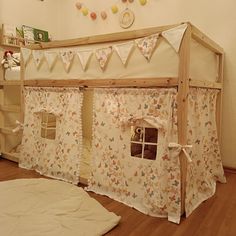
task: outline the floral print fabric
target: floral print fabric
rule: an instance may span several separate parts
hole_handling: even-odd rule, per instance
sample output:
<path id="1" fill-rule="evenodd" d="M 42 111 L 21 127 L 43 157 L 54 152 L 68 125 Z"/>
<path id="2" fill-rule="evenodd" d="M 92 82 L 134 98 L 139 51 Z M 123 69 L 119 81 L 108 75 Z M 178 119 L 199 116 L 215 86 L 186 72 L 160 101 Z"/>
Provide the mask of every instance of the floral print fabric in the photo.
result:
<path id="1" fill-rule="evenodd" d="M 186 211 L 186 216 L 190 215 L 193 210 L 202 202 L 209 198 L 215 193 L 216 181 L 225 182 L 224 172 L 223 170 L 217 134 L 216 121 L 216 108 L 217 90 L 195 88 L 191 88 L 189 93 L 188 116 L 188 128 L 187 133 L 188 143 L 194 145 L 190 151 L 192 162 L 188 163 L 187 172 L 186 201 L 185 199 Z"/>
<path id="2" fill-rule="evenodd" d="M 159 34 L 155 34 L 147 37 L 136 40 L 137 47 L 138 47 L 140 51 L 147 60 L 147 61 L 151 61 L 150 60 L 155 49 L 157 44 L 157 40 L 159 36 Z"/>
<path id="3" fill-rule="evenodd" d="M 25 116 L 22 143 L 22 150 L 19 162 L 19 166 L 28 169 L 34 169 L 44 175 L 63 180 L 76 184 L 79 182 L 79 166 L 81 154 L 82 139 L 81 118 L 81 106 L 83 95 L 79 89 L 65 88 L 36 88 L 26 87 L 24 91 L 25 103 Z M 42 113 L 44 112 L 50 113 L 56 116 L 56 135 L 55 139 L 41 138 L 41 129 Z"/>
<path id="4" fill-rule="evenodd" d="M 66 50 L 68 51 L 62 51 L 59 53 L 63 64 L 66 71 L 67 72 L 69 72 L 71 65 L 72 62 L 74 57 L 74 52 L 70 50 Z"/>
<path id="5" fill-rule="evenodd" d="M 176 105 L 176 89 L 95 89 L 94 95 L 93 144 L 93 158 L 92 175 L 89 181 L 89 185 L 88 190 L 105 195 L 124 203 L 152 216 L 169 217 L 170 220 L 178 223 L 180 218 L 180 165 L 178 157 L 171 158 L 168 147 L 169 142 L 177 142 Z M 149 117 L 166 122 L 167 127 L 158 129 L 158 139 L 156 160 L 150 160 L 142 158 L 132 157 L 130 144 L 131 138 L 131 128 L 127 123 L 124 127 L 123 121 L 132 116 L 135 117 Z"/>
<path id="6" fill-rule="evenodd" d="M 95 51 L 95 55 L 97 59 L 102 70 L 105 70 L 107 64 L 110 57 L 112 53 L 112 48 L 110 45 L 110 47 L 98 49 Z"/>

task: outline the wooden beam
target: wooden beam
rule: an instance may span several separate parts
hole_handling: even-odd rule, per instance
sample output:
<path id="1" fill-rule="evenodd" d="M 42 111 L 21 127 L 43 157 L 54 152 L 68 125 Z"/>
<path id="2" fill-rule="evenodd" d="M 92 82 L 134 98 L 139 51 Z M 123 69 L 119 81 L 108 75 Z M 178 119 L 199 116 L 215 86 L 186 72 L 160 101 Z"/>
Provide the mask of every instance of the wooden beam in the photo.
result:
<path id="1" fill-rule="evenodd" d="M 190 60 L 190 48 L 191 32 L 191 28 L 189 24 L 184 35 L 179 53 L 179 78 L 177 103 L 178 109 L 177 113 L 178 127 L 178 140 L 179 144 L 183 145 L 187 145 L 187 126 L 188 104 L 189 82 Z M 186 184 L 187 162 L 185 154 L 182 152 L 180 153 L 181 175 L 181 213 L 184 214 L 185 210 Z"/>
<path id="2" fill-rule="evenodd" d="M 24 86 L 41 87 L 170 87 L 177 86 L 178 84 L 178 80 L 177 78 L 167 77 L 163 77 L 159 78 L 150 78 L 122 79 L 95 79 L 81 80 L 77 79 L 57 80 L 46 80 L 42 79 L 36 80 L 25 80 L 24 82 Z"/>
<path id="3" fill-rule="evenodd" d="M 222 88 L 222 83 L 208 81 L 202 80 L 189 79 L 189 86 L 192 87 L 208 88 L 211 89 L 217 89 L 221 90 Z"/>
<path id="4" fill-rule="evenodd" d="M 3 111 L 12 112 L 16 112 L 16 113 L 20 112 L 21 109 L 19 105 L 0 105 L 0 110 Z"/>
<path id="5" fill-rule="evenodd" d="M 194 39 L 212 51 L 218 54 L 223 54 L 224 52 L 223 48 L 221 47 L 215 42 L 193 25 L 191 23 L 192 33 L 192 38 Z"/>
<path id="6" fill-rule="evenodd" d="M 217 97 L 216 106 L 216 120 L 217 130 L 218 138 L 220 146 L 221 147 L 222 140 L 221 140 L 222 120 L 222 110 L 223 92 L 223 79 L 224 61 L 224 54 L 220 55 L 219 54 L 219 59 L 218 76 L 218 82 L 222 84 L 222 88 Z"/>
<path id="7" fill-rule="evenodd" d="M 61 40 L 44 43 L 37 44 L 28 46 L 28 48 L 33 49 L 45 49 L 54 48 L 69 47 L 99 43 L 103 43 L 110 42 L 128 40 L 147 36 L 151 34 L 158 33 L 180 25 L 181 24 L 176 24 L 174 25 L 170 25 L 157 27 L 147 28 L 136 30 L 120 32 L 108 34 L 99 35 L 91 36 L 80 38 L 75 39 Z"/>
<path id="8" fill-rule="evenodd" d="M 14 86 L 15 85 L 20 85 L 21 83 L 21 81 L 19 80 L 0 80 L 0 84 L 1 86 L 8 85 Z"/>
<path id="9" fill-rule="evenodd" d="M 3 151 L 5 152 L 2 152 L 2 157 L 9 160 L 14 161 L 12 162 L 17 162 L 18 164 L 19 160 L 19 154 L 15 153 L 11 153 L 7 152 Z"/>

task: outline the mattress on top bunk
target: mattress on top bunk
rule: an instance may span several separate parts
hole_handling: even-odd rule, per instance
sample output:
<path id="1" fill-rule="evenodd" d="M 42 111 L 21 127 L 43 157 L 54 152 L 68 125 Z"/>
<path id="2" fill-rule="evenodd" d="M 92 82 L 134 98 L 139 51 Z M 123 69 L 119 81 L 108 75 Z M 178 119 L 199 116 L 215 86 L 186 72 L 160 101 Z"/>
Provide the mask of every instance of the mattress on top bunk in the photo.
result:
<path id="1" fill-rule="evenodd" d="M 9 68 L 5 70 L 5 80 L 20 80 L 20 66 L 16 66 L 16 67 Z"/>

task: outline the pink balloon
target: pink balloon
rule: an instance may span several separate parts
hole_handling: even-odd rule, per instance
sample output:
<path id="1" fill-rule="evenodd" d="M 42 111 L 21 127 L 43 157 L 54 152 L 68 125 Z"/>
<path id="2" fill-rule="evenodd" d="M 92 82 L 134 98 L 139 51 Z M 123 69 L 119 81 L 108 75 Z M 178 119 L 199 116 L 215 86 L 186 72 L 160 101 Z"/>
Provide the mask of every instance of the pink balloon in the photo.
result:
<path id="1" fill-rule="evenodd" d="M 101 13 L 101 17 L 104 21 L 107 17 L 107 13 L 104 11 L 102 11 Z"/>

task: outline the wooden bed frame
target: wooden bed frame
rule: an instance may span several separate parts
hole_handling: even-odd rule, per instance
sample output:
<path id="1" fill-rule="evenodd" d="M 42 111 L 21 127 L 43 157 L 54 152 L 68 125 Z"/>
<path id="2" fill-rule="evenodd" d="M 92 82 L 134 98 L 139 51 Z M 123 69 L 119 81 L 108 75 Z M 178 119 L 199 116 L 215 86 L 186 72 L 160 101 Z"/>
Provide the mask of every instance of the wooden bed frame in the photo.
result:
<path id="1" fill-rule="evenodd" d="M 216 43 L 190 23 L 186 22 L 187 26 L 182 42 L 179 53 L 179 70 L 177 78 L 171 77 L 152 78 L 150 79 L 145 78 L 131 79 L 97 79 L 87 80 L 75 79 L 40 80 L 24 80 L 24 65 L 23 63 L 21 75 L 22 86 L 37 86 L 41 87 L 45 86 L 66 87 L 78 87 L 82 86 L 87 87 L 165 87 L 177 87 L 178 91 L 178 97 L 177 101 L 178 105 L 178 134 L 179 144 L 183 145 L 187 145 L 187 133 L 188 95 L 190 87 L 208 88 L 213 89 L 218 89 L 220 92 L 217 99 L 217 109 L 216 113 L 219 142 L 221 138 L 221 117 L 223 85 L 224 50 Z M 218 78 L 215 82 L 196 80 L 192 80 L 189 75 L 190 67 L 190 47 L 191 37 L 205 47 L 209 49 L 219 57 L 218 70 Z M 30 46 L 29 48 L 37 50 L 44 49 L 68 47 L 98 43 L 118 41 L 138 38 L 170 29 L 179 25 L 178 23 L 177 25 L 170 25 L 162 27 L 155 27 L 151 28 L 111 34 L 101 35 L 76 39 L 57 41 Z M 181 212 L 184 213 L 185 207 L 186 172 L 187 161 L 182 151 L 180 155 L 181 169 L 181 191 L 182 195 L 181 199 Z"/>

